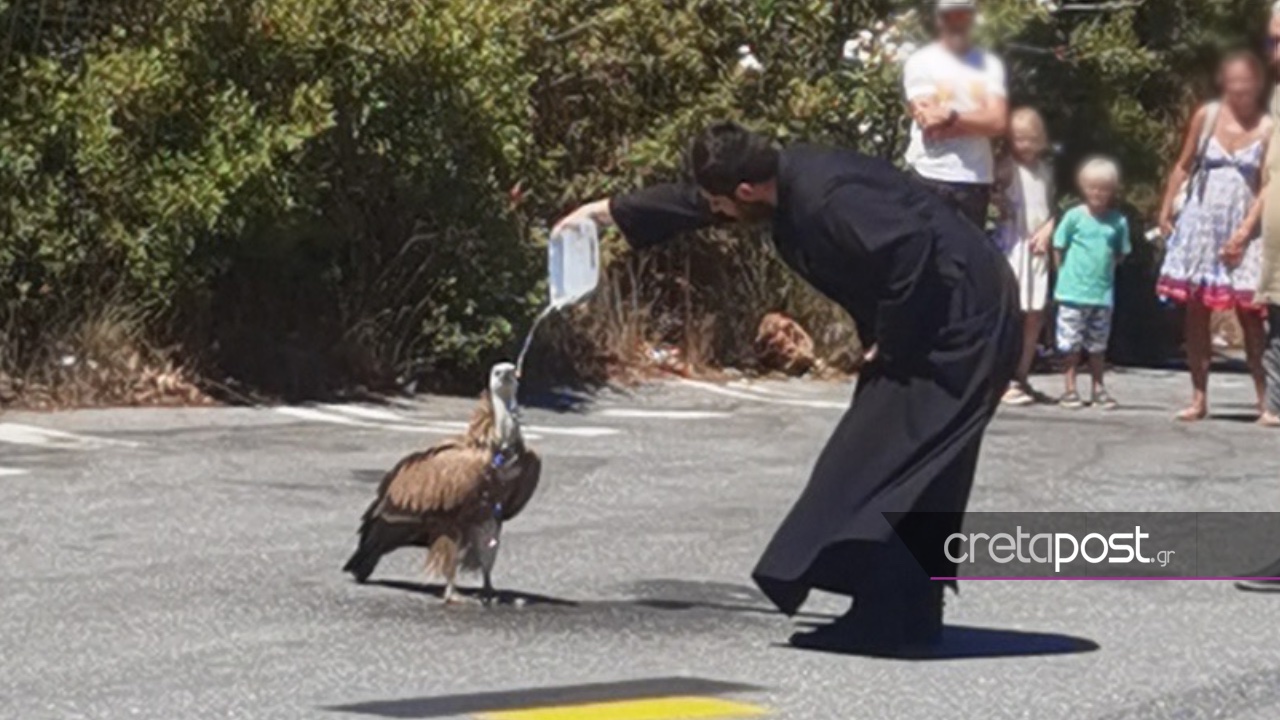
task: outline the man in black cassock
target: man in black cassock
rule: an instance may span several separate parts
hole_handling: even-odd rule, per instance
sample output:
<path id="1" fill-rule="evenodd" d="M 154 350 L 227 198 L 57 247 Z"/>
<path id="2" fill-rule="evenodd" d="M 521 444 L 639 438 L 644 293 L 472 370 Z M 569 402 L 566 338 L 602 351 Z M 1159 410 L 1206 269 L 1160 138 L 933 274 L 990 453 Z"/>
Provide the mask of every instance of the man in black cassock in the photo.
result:
<path id="1" fill-rule="evenodd" d="M 853 403 L 820 456 L 806 488 L 759 561 L 752 578 L 779 609 L 793 616 L 814 588 L 855 598 L 854 609 L 831 625 L 791 639 L 797 646 L 888 651 L 936 641 L 941 634 L 943 584 L 929 579 L 957 575 L 940 550 L 944 539 L 957 530 L 972 487 L 983 434 L 1014 371 L 1021 341 L 1016 284 L 1006 260 L 983 233 L 940 198 L 885 161 L 844 150 L 795 145 L 779 151 L 769 140 L 731 122 L 711 126 L 691 144 L 692 182 L 661 185 L 585 205 L 561 222 L 583 218 L 617 225 L 634 249 L 652 246 L 680 234 L 724 222 L 771 222 L 775 247 L 787 266 L 850 313 L 872 358 L 860 374 Z M 911 555 L 916 544 L 935 551 Z"/>

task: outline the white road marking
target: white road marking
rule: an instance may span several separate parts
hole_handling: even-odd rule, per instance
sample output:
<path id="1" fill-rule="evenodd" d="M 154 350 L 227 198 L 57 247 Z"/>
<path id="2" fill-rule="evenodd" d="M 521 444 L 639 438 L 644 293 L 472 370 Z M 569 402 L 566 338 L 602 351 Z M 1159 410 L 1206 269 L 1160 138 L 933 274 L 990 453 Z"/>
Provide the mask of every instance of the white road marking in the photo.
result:
<path id="1" fill-rule="evenodd" d="M 825 409 L 836 409 L 843 410 L 848 409 L 849 405 L 844 403 L 829 401 L 771 397 L 734 389 L 711 383 L 680 378 L 679 383 L 708 392 L 742 400 L 747 400 L 767 404 L 781 405 Z"/>
<path id="2" fill-rule="evenodd" d="M 393 412 L 379 408 L 359 405 L 337 404 L 324 404 L 317 406 L 324 410 L 338 413 L 362 419 L 396 423 L 406 421 L 405 417 Z"/>
<path id="3" fill-rule="evenodd" d="M 687 420 L 710 419 L 722 419 L 731 417 L 732 413 L 717 411 L 660 410 L 612 408 L 603 410 L 599 414 L 604 417 L 631 419 L 683 419 Z"/>
<path id="4" fill-rule="evenodd" d="M 0 477 L 10 477 L 28 474 L 29 471 L 20 469 L 8 468 L 0 467 Z"/>
<path id="5" fill-rule="evenodd" d="M 322 411 L 314 408 L 304 407 L 275 407 L 274 411 L 280 414 L 298 419 L 316 422 L 321 422 L 357 427 L 378 428 L 378 424 L 358 420 L 341 415 Z"/>
<path id="6" fill-rule="evenodd" d="M 531 426 L 522 424 L 521 428 L 526 438 L 530 439 L 537 435 L 556 435 L 574 437 L 602 437 L 616 435 L 621 433 L 620 429 L 606 427 L 592 426 L 563 427 L 559 426 Z M 464 422 L 442 421 L 440 422 L 431 422 L 430 426 L 447 429 L 451 432 L 457 432 L 465 430 L 469 424 Z"/>
<path id="7" fill-rule="evenodd" d="M 434 422 L 427 424 L 391 423 L 373 422 L 356 419 L 332 412 L 328 412 L 311 407 L 293 407 L 284 406 L 273 408 L 276 413 L 304 421 L 333 424 L 349 427 L 416 434 L 428 434 L 451 435 L 465 430 L 468 424 L 463 422 Z M 540 440 L 543 436 L 536 431 L 531 429 L 523 434 L 527 440 Z"/>
<path id="8" fill-rule="evenodd" d="M 139 447 L 139 443 L 78 434 L 34 426 L 12 423 L 0 423 L 0 443 L 4 443 L 78 450 L 110 446 L 125 447 Z"/>

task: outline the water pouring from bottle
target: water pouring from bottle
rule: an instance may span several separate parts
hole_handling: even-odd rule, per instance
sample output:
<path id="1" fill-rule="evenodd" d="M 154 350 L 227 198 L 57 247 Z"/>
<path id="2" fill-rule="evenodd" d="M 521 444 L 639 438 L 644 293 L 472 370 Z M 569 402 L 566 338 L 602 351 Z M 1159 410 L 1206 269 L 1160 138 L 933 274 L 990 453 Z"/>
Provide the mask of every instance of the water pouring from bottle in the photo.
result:
<path id="1" fill-rule="evenodd" d="M 564 225 L 552 234 L 548 242 L 548 253 L 549 303 L 535 319 L 526 336 L 516 362 L 517 377 L 522 376 L 523 364 L 535 334 L 541 323 L 554 312 L 582 301 L 592 294 L 598 285 L 600 268 L 598 226 L 590 220 L 578 220 Z"/>

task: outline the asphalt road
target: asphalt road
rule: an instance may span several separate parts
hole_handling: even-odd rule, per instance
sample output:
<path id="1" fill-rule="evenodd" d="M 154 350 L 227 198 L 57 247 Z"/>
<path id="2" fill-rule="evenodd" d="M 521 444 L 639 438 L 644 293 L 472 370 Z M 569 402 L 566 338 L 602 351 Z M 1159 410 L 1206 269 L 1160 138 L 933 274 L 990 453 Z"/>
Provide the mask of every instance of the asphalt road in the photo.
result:
<path id="1" fill-rule="evenodd" d="M 471 401 L 436 397 L 390 406 L 95 411 L 5 415 L 0 424 L 0 718 L 320 718 L 449 716 L 567 699 L 576 702 L 646 694 L 711 695 L 786 718 L 873 718 L 1133 720 L 1223 718 L 1262 720 L 1280 715 L 1280 595 L 1247 594 L 1213 582 L 968 583 L 949 603 L 948 657 L 914 662 L 801 652 L 782 645 L 799 624 L 845 608 L 830 598 L 816 598 L 796 622 L 770 612 L 747 578 L 760 551 L 805 480 L 810 464 L 851 393 L 843 384 L 781 383 L 710 387 L 671 383 L 603 395 L 565 412 L 528 408 L 524 416 L 544 461 L 543 488 L 522 517 L 508 527 L 496 578 L 507 602 L 497 607 L 443 607 L 421 573 L 422 553 L 403 550 L 378 568 L 379 585 L 357 586 L 338 570 L 353 547 L 356 521 L 386 467 L 465 420 Z M 1170 422 L 1187 389 L 1181 374 L 1133 373 L 1115 377 L 1114 392 L 1127 407 L 1112 414 L 1041 407 L 1003 411 L 990 432 L 972 505 L 983 510 L 1280 511 L 1280 435 L 1246 424 L 1249 392 L 1242 376 L 1215 377 L 1216 419 L 1193 427 Z"/>

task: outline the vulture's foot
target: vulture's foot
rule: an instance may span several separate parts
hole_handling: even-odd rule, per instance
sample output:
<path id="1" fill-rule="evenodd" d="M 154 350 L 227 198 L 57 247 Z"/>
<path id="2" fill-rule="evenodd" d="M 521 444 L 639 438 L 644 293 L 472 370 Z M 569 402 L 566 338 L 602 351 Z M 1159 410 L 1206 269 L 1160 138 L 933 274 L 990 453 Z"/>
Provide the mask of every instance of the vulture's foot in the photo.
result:
<path id="1" fill-rule="evenodd" d="M 480 594 L 480 600 L 483 605 L 487 607 L 494 604 L 499 600 L 498 595 L 491 582 L 487 574 Z"/>
<path id="2" fill-rule="evenodd" d="M 463 606 L 473 604 L 475 601 L 460 594 L 452 583 L 446 586 L 443 598 L 443 604 L 447 606 Z"/>

